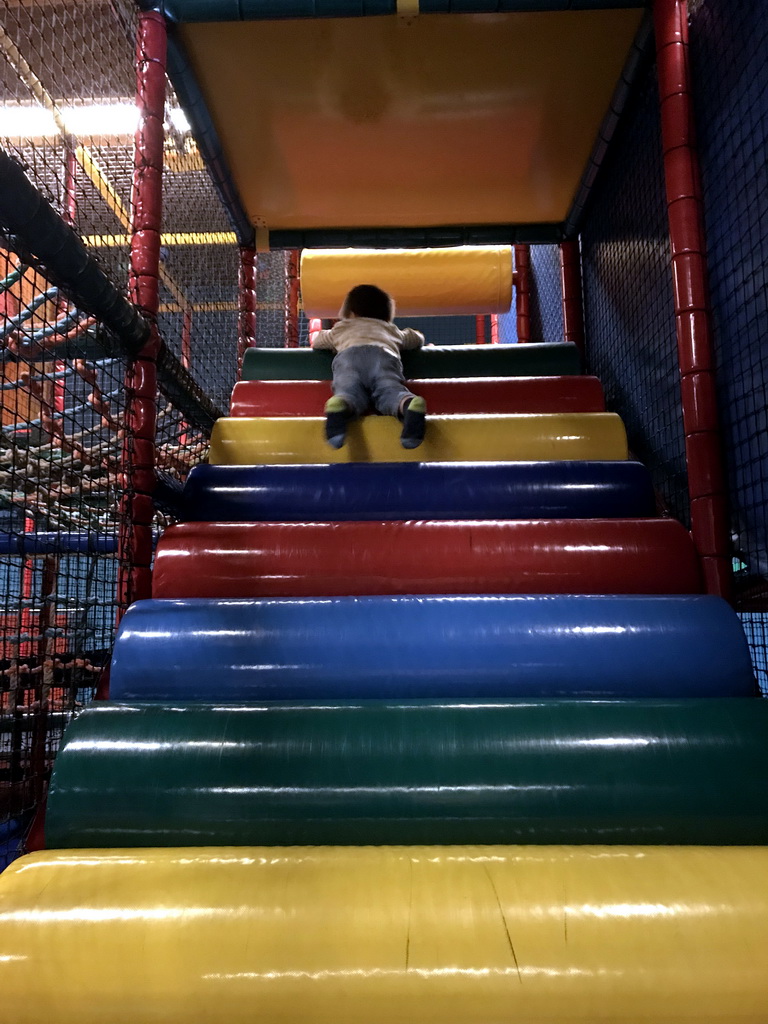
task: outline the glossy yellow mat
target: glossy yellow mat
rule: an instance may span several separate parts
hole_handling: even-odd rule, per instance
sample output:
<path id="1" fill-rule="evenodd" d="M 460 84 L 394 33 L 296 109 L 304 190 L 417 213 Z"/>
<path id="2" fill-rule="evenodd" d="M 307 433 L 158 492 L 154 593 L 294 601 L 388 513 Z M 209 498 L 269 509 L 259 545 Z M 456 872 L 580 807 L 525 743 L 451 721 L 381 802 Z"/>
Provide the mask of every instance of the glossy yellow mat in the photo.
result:
<path id="1" fill-rule="evenodd" d="M 21 1024 L 483 1024 L 762 1024 L 768 1020 L 768 849 L 728 847 L 531 847 L 229 848 L 52 852 L 22 857 L 0 877 L 0 988 L 5 1021 Z"/>
<path id="2" fill-rule="evenodd" d="M 572 460 L 623 460 L 628 456 L 625 430 L 621 419 L 614 413 L 575 413 L 571 414 L 531 414 L 444 416 L 428 417 L 426 438 L 419 448 L 411 450 L 402 449 L 399 440 L 401 424 L 392 417 L 368 416 L 351 424 L 344 447 L 336 451 L 325 442 L 323 418 L 222 418 L 217 421 L 212 434 L 209 460 L 210 464 L 285 464 L 359 462 L 442 462 Z"/>

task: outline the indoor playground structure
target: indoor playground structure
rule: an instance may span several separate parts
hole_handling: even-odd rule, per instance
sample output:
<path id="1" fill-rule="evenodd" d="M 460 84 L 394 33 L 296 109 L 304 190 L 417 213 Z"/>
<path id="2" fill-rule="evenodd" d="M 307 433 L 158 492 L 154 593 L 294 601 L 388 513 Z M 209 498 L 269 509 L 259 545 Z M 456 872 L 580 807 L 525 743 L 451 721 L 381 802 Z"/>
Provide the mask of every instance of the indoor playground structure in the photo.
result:
<path id="1" fill-rule="evenodd" d="M 720 0 L 140 0 L 4 2 L 0 194 L 0 342 L 3 358 L 0 470 L 0 808 L 0 1024 L 768 1024 L 768 465 L 765 192 L 768 32 L 757 6 Z M 393 293 L 398 323 L 424 331 L 427 344 L 402 354 L 407 385 L 428 402 L 426 439 L 405 450 L 394 418 L 370 414 L 351 423 L 343 448 L 325 443 L 323 408 L 331 393 L 333 353 L 311 347 L 353 285 L 370 281 Z"/>

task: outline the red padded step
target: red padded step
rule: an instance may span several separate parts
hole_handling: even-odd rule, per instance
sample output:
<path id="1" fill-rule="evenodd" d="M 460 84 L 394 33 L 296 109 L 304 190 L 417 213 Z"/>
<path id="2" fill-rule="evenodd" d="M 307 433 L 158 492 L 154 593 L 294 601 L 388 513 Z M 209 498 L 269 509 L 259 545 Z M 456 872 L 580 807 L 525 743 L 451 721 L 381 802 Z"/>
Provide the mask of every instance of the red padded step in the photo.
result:
<path id="1" fill-rule="evenodd" d="M 697 557 L 689 535 L 682 525 L 671 519 L 265 523 L 183 523 L 168 528 L 158 544 L 153 577 L 154 598 L 328 596 L 391 594 L 455 594 L 550 593 L 567 594 L 696 593 L 702 590 Z"/>
<path id="2" fill-rule="evenodd" d="M 426 399 L 429 412 L 435 414 L 598 412 L 605 409 L 602 386 L 595 376 L 568 376 L 501 378 L 470 378 L 439 380 L 420 380 L 407 383 L 412 390 Z M 321 414 L 324 404 L 331 395 L 330 381 L 241 381 L 235 385 L 232 396 L 230 415 L 236 417 L 316 416 Z"/>

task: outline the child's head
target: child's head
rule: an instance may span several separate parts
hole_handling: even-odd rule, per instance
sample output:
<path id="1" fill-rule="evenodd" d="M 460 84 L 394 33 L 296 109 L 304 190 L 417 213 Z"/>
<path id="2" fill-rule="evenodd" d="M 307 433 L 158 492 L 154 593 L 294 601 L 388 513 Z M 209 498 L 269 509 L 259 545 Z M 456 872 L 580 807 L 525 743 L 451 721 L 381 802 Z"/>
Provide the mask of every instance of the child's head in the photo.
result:
<path id="1" fill-rule="evenodd" d="M 381 289 L 373 285 L 365 284 L 354 287 L 345 298 L 340 311 L 340 317 L 344 319 L 351 316 L 377 319 L 390 322 L 394 319 L 395 311 L 395 303 L 391 296 Z"/>

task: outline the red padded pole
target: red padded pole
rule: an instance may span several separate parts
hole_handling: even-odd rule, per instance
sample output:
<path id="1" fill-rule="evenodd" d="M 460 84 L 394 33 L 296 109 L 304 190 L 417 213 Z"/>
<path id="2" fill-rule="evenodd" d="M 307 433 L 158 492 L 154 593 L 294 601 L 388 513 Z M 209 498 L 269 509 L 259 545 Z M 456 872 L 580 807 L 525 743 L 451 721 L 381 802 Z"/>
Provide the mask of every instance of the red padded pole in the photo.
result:
<path id="1" fill-rule="evenodd" d="M 251 247 L 241 246 L 239 250 L 240 257 L 239 270 L 239 304 L 238 327 L 238 380 L 240 379 L 244 354 L 247 349 L 256 345 L 257 335 L 256 323 L 257 315 L 257 302 L 256 279 L 257 256 L 256 249 Z"/>
<path id="2" fill-rule="evenodd" d="M 582 286 L 580 253 L 578 240 L 568 240 L 560 243 L 560 261 L 564 340 L 575 344 L 584 353 L 584 324 L 582 298 Z"/>
<path id="3" fill-rule="evenodd" d="M 476 315 L 475 320 L 475 338 L 476 344 L 485 344 L 486 340 L 485 319 L 485 315 Z"/>
<path id="4" fill-rule="evenodd" d="M 526 245 L 515 245 L 514 252 L 516 290 L 515 288 L 517 327 L 517 337 L 519 343 L 530 342 L 531 338 L 530 331 L 530 293 L 531 289 L 530 274 L 530 247 Z"/>
<path id="5" fill-rule="evenodd" d="M 665 178 L 671 246 L 673 286 L 691 517 L 691 532 L 703 566 L 707 592 L 728 597 L 731 589 L 731 566 L 727 504 L 716 393 L 710 307 L 698 153 L 696 147 L 688 43 L 687 4 L 682 0 L 656 0 L 654 10 Z"/>
<path id="6" fill-rule="evenodd" d="M 286 280 L 285 339 L 285 348 L 294 348 L 299 346 L 299 250 L 294 249 L 289 251 L 287 262 Z"/>
<path id="7" fill-rule="evenodd" d="M 490 319 L 491 321 L 491 344 L 499 344 L 499 319 L 497 314 L 492 314 Z"/>
<path id="8" fill-rule="evenodd" d="M 121 524 L 119 540 L 118 620 L 131 602 L 151 596 L 152 531 L 157 409 L 157 383 L 156 360 L 162 344 L 156 325 L 159 302 L 159 276 L 165 93 L 166 85 L 166 26 L 163 16 L 156 12 L 139 13 L 136 50 L 137 102 L 140 123 L 135 137 L 131 256 L 129 285 L 131 298 L 152 325 L 151 337 L 136 358 L 128 364 L 126 375 L 126 435 L 122 453 L 121 478 L 125 493 L 121 503 Z"/>

